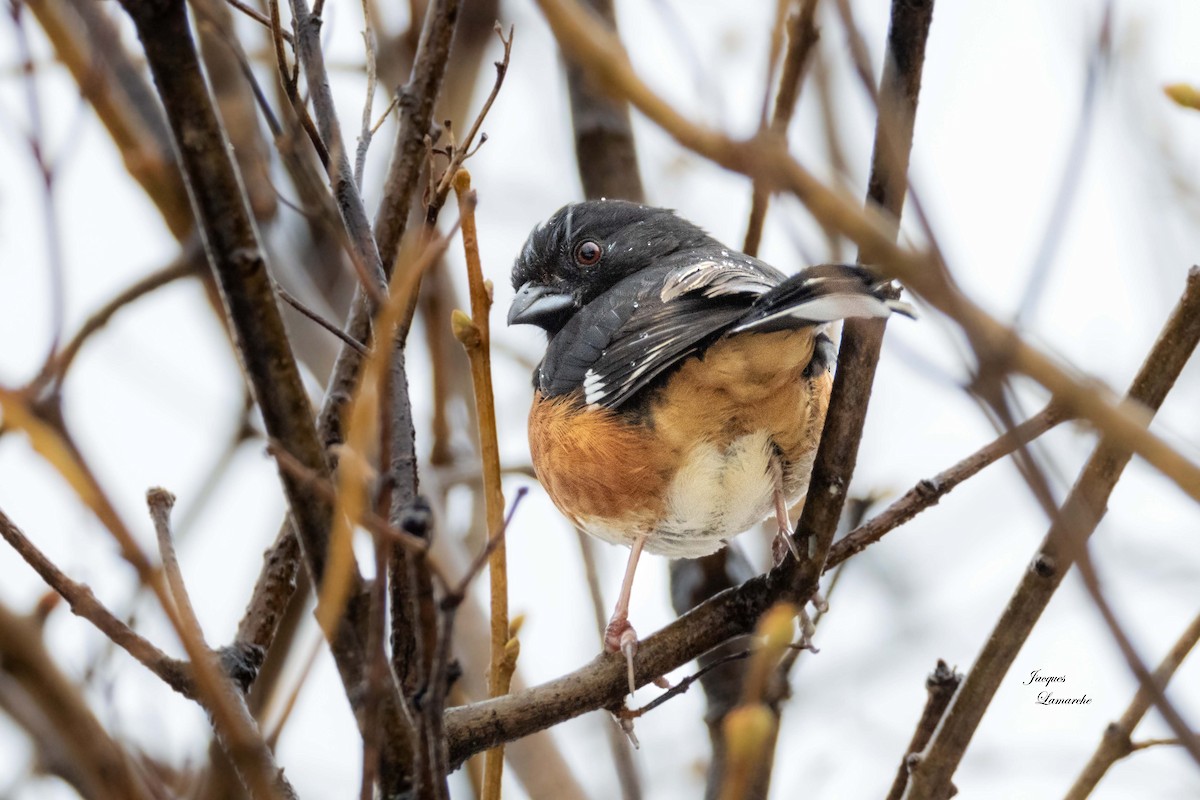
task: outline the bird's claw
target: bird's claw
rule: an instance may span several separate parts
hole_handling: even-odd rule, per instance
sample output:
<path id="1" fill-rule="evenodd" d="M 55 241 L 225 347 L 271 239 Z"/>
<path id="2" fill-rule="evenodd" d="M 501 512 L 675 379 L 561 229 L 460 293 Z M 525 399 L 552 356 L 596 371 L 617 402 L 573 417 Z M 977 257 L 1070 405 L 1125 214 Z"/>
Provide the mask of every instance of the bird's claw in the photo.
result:
<path id="1" fill-rule="evenodd" d="M 605 649 L 609 652 L 619 652 L 624 655 L 626 662 L 629 691 L 631 695 L 636 691 L 636 676 L 634 664 L 634 658 L 638 649 L 638 640 L 636 632 L 627 620 L 619 620 L 615 619 L 607 626 L 605 634 Z M 652 683 L 659 688 L 666 689 L 672 688 L 670 683 L 663 675 L 653 679 Z"/>
<path id="2" fill-rule="evenodd" d="M 772 553 L 773 565 L 777 566 L 781 564 L 789 551 L 798 563 L 801 561 L 801 556 L 797 545 L 794 539 L 793 531 L 780 525 L 778 533 L 772 542 Z"/>

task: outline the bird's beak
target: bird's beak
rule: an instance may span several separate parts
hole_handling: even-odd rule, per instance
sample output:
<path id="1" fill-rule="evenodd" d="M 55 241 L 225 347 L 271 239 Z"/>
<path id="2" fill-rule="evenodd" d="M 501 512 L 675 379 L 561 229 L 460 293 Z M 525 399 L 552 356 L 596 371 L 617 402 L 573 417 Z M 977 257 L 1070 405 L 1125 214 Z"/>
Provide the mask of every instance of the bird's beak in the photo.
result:
<path id="1" fill-rule="evenodd" d="M 517 292 L 511 305 L 507 320 L 508 324 L 531 324 L 548 327 L 574 307 L 574 298 L 570 295 L 530 281 L 523 284 Z"/>

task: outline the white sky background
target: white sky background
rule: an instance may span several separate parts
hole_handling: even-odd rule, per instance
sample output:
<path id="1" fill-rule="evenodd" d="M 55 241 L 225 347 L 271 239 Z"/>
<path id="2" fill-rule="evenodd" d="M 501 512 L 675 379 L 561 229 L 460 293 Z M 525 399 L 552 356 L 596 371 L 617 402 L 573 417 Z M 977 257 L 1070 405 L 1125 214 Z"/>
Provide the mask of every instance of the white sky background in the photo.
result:
<path id="1" fill-rule="evenodd" d="M 816 638 L 821 654 L 801 657 L 777 753 L 773 797 L 866 798 L 884 794 L 925 699 L 924 679 L 938 658 L 968 668 L 1047 527 L 1010 463 L 998 463 L 851 563 Z M 1002 318 L 1013 318 L 1025 289 L 1079 118 L 1088 55 L 1104 4 L 1077 0 L 988 3 L 938 0 L 929 45 L 910 172 L 952 269 L 971 296 Z M 1160 93 L 1163 83 L 1200 80 L 1200 8 L 1191 2 L 1116 2 L 1113 58 L 1099 85 L 1090 148 L 1070 216 L 1027 333 L 1037 342 L 1122 392 L 1181 291 L 1187 268 L 1200 260 L 1196 189 L 1200 166 L 1200 115 L 1177 108 Z M 146 487 L 161 484 L 180 496 L 179 515 L 232 432 L 242 396 L 236 365 L 197 284 L 184 282 L 128 308 L 86 347 L 66 384 L 66 416 L 106 487 L 147 548 L 154 542 L 142 500 Z M 1135 683 L 1075 575 L 1069 576 L 994 700 L 955 780 L 966 798 L 1060 797 L 1135 690 Z M 531 3 L 508 2 L 501 13 L 518 27 L 509 79 L 485 126 L 490 140 L 472 161 L 485 270 L 496 285 L 495 339 L 534 358 L 542 351 L 539 331 L 503 328 L 511 261 L 533 224 L 579 197 L 564 84 L 554 43 Z M 67 332 L 124 286 L 173 258 L 178 248 L 122 167 L 109 140 L 31 22 L 51 152 L 63 157 L 56 197 L 67 289 Z M 949 325 L 927 312 L 919 321 L 890 324 L 852 491 L 903 491 L 990 441 L 994 433 L 978 407 L 956 387 L 965 373 Z M 772 3 L 669 2 L 618 4 L 623 35 L 641 75 L 691 117 L 745 135 L 758 121 Z M 1092 546 L 1106 591 L 1145 659 L 1154 665 L 1195 614 L 1200 593 L 1200 515 L 1192 501 L 1137 459 L 1118 486 Z M 23 140 L 27 117 L 11 25 L 5 25 L 0 46 L 0 384 L 12 388 L 30 379 L 47 350 L 51 332 L 49 274 L 39 187 Z M 531 683 L 553 678 L 588 661 L 598 650 L 573 533 L 536 488 L 508 534 L 513 611 L 526 613 L 520 668 Z M 218 494 L 181 546 L 180 557 L 210 643 L 229 641 L 283 507 L 272 466 L 258 445 L 241 449 Z M 112 608 L 126 609 L 133 579 L 107 536 L 20 437 L 0 437 L 0 506 L 72 576 L 89 583 Z M 282 741 L 280 760 L 303 797 L 342 797 L 358 790 L 359 742 L 332 664 L 323 658 Z M 635 114 L 640 161 L 649 202 L 674 208 L 732 246 L 741 243 L 749 204 L 748 182 L 691 156 Z M 175 762 L 204 757 L 201 713 L 118 653 L 110 657 L 91 697 L 102 719 L 140 745 Z M 639 721 L 639 764 L 651 799 L 701 797 L 707 747 L 698 688 Z M 1200 795 L 1200 773 L 1181 751 L 1156 747 L 1114 767 L 1094 797 L 1186 798 Z M 822 47 L 833 59 L 841 130 L 856 195 L 865 185 L 874 117 L 845 57 L 844 35 L 825 5 Z M 599 713 L 559 727 L 558 739 L 594 799 L 616 795 Z M 805 265 L 797 248 L 822 258 L 823 241 L 795 201 L 774 202 L 761 255 L 789 273 Z M 528 463 L 524 421 L 531 391 L 524 369 L 496 356 L 503 461 Z M 1200 369 L 1191 364 L 1161 411 L 1155 429 L 1195 461 L 1200 458 Z M 644 635 L 670 621 L 665 559 L 647 557 L 639 568 L 631 618 Z M 80 670 L 105 644 L 87 624 L 59 609 L 47 628 L 52 648 L 67 671 Z M 790 139 L 804 164 L 828 178 L 815 86 L 809 77 Z M 1062 497 L 1095 441 L 1084 429 L 1065 425 L 1043 447 Z M 8 548 L 0 548 L 0 602 L 26 610 L 46 589 Z M 334 58 L 359 59 L 359 3 L 330 0 L 326 30 Z M 1040 707 L 1022 681 L 1036 668 L 1069 678 L 1062 694 L 1094 697 L 1087 707 Z M 0 720 L 0 798 L 23 775 L 32 754 L 22 735 Z M 1194 726 L 1200 718 L 1200 658 L 1177 675 L 1170 695 Z M 888 3 L 853 4 L 876 66 L 881 62 Z M 340 73 L 334 77 L 345 131 L 356 131 L 363 95 L 362 78 Z M 425 349 L 414 346 L 410 371 L 418 432 L 430 411 Z M 367 203 L 373 209 L 392 134 L 383 129 L 368 164 Z M 167 650 L 179 649 L 158 613 L 143 603 L 140 628 Z M 605 590 L 613 598 L 627 551 L 601 546 Z M 31 783 L 16 798 L 73 796 L 49 779 Z M 1135 738 L 1168 735 L 1152 711 Z M 1025 410 L 1040 409 L 1045 394 L 1025 386 Z"/>

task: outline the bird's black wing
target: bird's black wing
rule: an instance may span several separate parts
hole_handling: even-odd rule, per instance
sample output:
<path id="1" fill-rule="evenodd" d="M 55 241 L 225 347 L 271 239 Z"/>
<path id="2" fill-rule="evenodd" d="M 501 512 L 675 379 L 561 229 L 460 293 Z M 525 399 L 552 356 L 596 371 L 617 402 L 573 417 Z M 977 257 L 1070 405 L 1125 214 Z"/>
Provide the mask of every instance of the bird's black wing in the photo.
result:
<path id="1" fill-rule="evenodd" d="M 713 258 L 673 258 L 624 280 L 586 306 L 552 340 L 538 374 L 538 387 L 548 395 L 563 394 L 582 389 L 587 404 L 616 408 L 666 370 L 719 336 L 750 312 L 757 298 L 784 280 L 780 272 L 748 256 L 724 253 Z"/>

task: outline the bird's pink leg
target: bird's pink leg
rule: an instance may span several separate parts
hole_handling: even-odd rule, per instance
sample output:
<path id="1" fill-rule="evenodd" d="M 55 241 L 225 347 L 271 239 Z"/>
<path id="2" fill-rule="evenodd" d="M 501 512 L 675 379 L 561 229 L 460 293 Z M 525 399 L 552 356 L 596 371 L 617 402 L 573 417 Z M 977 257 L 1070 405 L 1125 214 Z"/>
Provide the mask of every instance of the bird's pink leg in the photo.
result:
<path id="1" fill-rule="evenodd" d="M 788 549 L 798 562 L 802 559 L 793 537 L 794 531 L 789 520 L 786 498 L 784 494 L 782 469 L 777 460 L 773 462 L 775 478 L 774 499 L 775 509 L 779 530 L 772 544 L 772 550 L 773 560 L 776 565 L 781 564 Z"/>
<path id="2" fill-rule="evenodd" d="M 637 648 L 637 635 L 633 627 L 627 620 L 633 580 L 639 558 L 645 543 L 645 536 L 638 536 L 632 545 L 616 607 L 606 629 L 604 638 L 605 648 L 610 652 L 624 652 L 627 664 L 630 694 L 636 690 L 633 658 Z"/>

